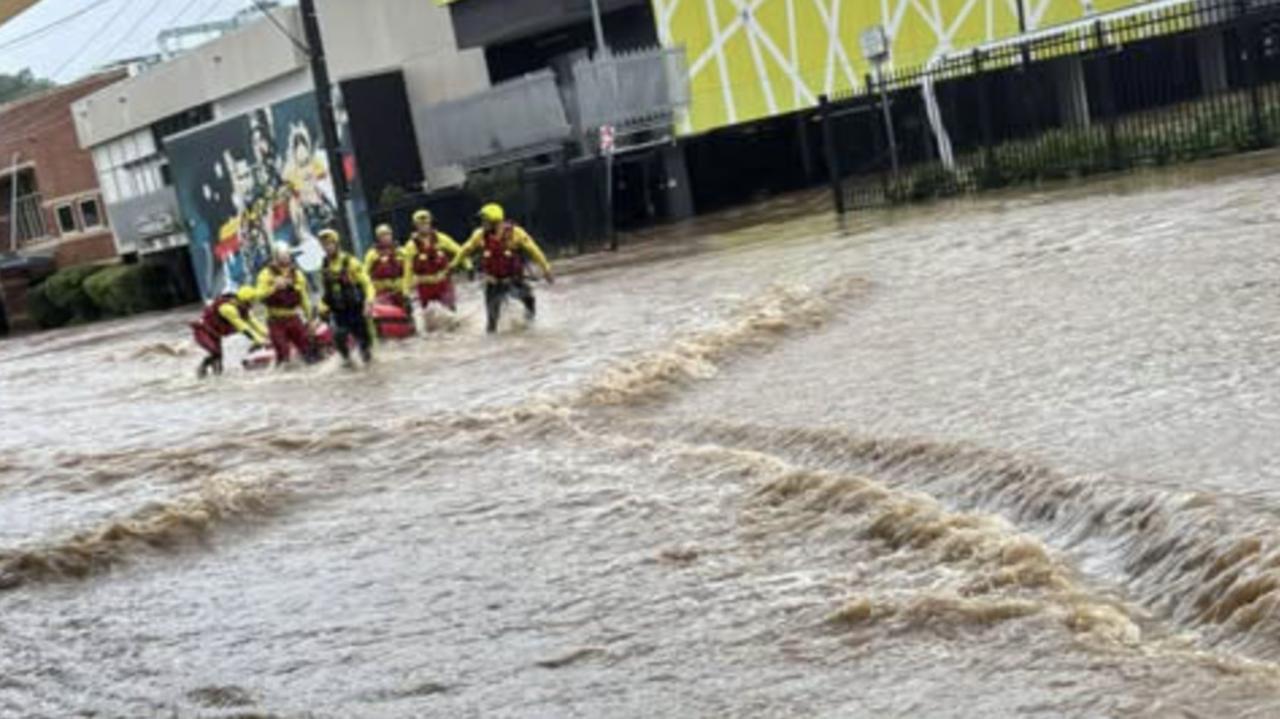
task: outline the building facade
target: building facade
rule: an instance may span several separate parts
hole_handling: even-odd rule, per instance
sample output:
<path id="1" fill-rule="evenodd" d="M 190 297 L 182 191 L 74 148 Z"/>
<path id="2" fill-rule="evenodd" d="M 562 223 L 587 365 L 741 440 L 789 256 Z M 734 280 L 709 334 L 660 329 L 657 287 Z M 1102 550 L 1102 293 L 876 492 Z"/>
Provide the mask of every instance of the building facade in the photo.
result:
<path id="1" fill-rule="evenodd" d="M 115 72 L 99 75 L 0 107 L 0 210 L 0 252 L 26 256 L 39 255 L 52 257 L 60 267 L 110 260 L 117 254 L 91 154 L 80 149 L 70 111 L 72 104 L 122 79 L 123 73 Z"/>
<path id="2" fill-rule="evenodd" d="M 322 147 L 308 59 L 295 40 L 304 36 L 298 9 L 290 7 L 158 65 L 82 100 L 73 112 L 82 146 L 91 150 L 122 254 L 153 255 L 165 261 L 192 263 L 203 294 L 210 295 L 252 270 L 264 247 L 277 238 L 314 245 L 314 225 L 334 215 L 333 173 L 343 172 L 356 190 L 347 209 L 361 235 L 367 233 L 366 211 L 392 186 L 413 192 L 426 181 L 442 183 L 461 181 L 443 169 L 430 178 L 423 170 L 420 130 L 414 123 L 411 106 L 442 101 L 487 87 L 488 76 L 482 51 L 458 51 L 447 11 L 422 0 L 318 0 L 317 6 L 331 76 L 339 89 L 338 100 L 348 95 L 354 100 L 339 109 L 343 167 L 328 167 L 328 148 Z"/>

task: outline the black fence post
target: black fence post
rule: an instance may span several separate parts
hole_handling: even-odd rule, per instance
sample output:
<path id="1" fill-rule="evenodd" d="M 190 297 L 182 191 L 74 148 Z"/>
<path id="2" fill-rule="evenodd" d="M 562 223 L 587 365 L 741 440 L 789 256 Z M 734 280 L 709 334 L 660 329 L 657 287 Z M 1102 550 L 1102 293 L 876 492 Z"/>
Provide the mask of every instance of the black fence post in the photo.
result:
<path id="1" fill-rule="evenodd" d="M 580 221 L 580 216 L 569 157 L 570 146 L 566 145 L 561 150 L 557 158 L 557 173 L 561 188 L 564 192 L 570 228 L 576 253 L 581 254 L 585 251 L 585 244 Z"/>
<path id="2" fill-rule="evenodd" d="M 1097 21 L 1094 26 L 1096 61 L 1100 105 L 1106 128 L 1108 156 L 1108 162 L 1111 170 L 1119 170 L 1123 165 L 1116 127 L 1116 107 L 1112 77 L 1106 40 L 1102 23 Z"/>
<path id="3" fill-rule="evenodd" d="M 990 90 L 990 78 L 984 72 L 983 64 L 984 54 L 978 50 L 973 53 L 974 76 L 978 85 L 979 116 L 981 128 L 983 147 L 983 174 L 989 179 L 996 173 L 994 153 Z"/>
<path id="4" fill-rule="evenodd" d="M 1242 56 L 1244 80 L 1249 92 L 1252 131 L 1255 146 L 1263 146 L 1267 144 L 1259 86 L 1258 76 L 1259 24 L 1256 19 L 1251 21 L 1247 16 L 1250 12 L 1248 3 L 1244 0 L 1237 0 L 1238 11 L 1242 18 L 1239 24 L 1239 35 L 1242 46 Z"/>
<path id="5" fill-rule="evenodd" d="M 838 162 L 838 155 L 834 130 L 831 104 L 828 96 L 824 94 L 819 97 L 819 106 L 821 114 L 824 151 L 830 185 L 833 193 L 837 213 L 843 216 L 846 212 L 845 200 Z"/>

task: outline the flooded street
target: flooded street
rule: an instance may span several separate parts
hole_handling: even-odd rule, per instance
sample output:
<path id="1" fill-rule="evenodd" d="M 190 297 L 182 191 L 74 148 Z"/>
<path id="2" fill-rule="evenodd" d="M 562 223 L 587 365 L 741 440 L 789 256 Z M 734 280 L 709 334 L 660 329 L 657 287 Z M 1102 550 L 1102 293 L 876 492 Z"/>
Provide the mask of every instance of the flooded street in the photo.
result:
<path id="1" fill-rule="evenodd" d="M 545 315 L 532 328 L 511 322 L 497 338 L 484 337 L 478 285 L 463 287 L 461 327 L 385 348 L 370 371 L 350 373 L 336 366 L 251 374 L 231 369 L 244 346 L 235 343 L 225 377 L 200 383 L 186 326 L 191 310 L 0 342 L 0 717 L 1280 717 L 1280 214 L 1274 153 L 1098 184 L 862 215 L 839 227 L 824 196 L 800 196 L 654 233 L 618 255 L 572 260 L 558 285 L 538 287 Z"/>

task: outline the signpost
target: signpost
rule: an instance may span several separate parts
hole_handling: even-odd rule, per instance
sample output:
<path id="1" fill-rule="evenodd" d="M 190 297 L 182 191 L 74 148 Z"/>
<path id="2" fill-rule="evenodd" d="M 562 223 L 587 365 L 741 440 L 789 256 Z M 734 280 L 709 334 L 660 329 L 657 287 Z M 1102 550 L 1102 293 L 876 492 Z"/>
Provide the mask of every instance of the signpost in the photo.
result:
<path id="1" fill-rule="evenodd" d="M 599 131 L 600 151 L 604 158 L 605 166 L 605 206 L 610 246 L 611 251 L 616 251 L 618 247 L 616 233 L 614 229 L 613 206 L 613 188 L 614 158 L 616 147 L 616 132 L 613 125 L 603 125 Z"/>
<path id="2" fill-rule="evenodd" d="M 860 43 L 864 58 L 875 67 L 875 80 L 878 85 L 891 161 L 892 172 L 895 178 L 899 173 L 899 163 L 896 136 L 883 73 L 883 64 L 890 58 L 890 44 L 885 28 L 881 25 L 876 25 L 864 31 L 860 37 Z"/>

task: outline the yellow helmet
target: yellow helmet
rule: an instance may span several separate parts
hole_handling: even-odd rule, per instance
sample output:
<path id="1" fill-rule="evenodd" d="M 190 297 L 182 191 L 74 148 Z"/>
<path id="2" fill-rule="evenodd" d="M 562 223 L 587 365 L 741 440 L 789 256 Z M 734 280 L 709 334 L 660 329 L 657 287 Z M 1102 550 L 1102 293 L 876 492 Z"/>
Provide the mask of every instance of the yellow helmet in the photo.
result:
<path id="1" fill-rule="evenodd" d="M 335 229 L 324 229 L 318 233 L 318 239 L 323 243 L 336 242 L 340 242 L 340 235 Z"/>
<path id="2" fill-rule="evenodd" d="M 394 230 L 389 224 L 381 224 L 376 227 L 375 231 L 375 235 L 379 237 L 388 236 L 394 236 Z"/>
<path id="3" fill-rule="evenodd" d="M 242 286 L 236 291 L 235 295 L 238 300 L 243 303 L 253 303 L 257 298 L 257 294 L 253 287 L 249 286 Z"/>
<path id="4" fill-rule="evenodd" d="M 488 223 L 502 223 L 505 219 L 505 213 L 502 207 L 498 204 L 494 203 L 490 203 L 482 207 L 479 213 L 481 220 Z"/>
<path id="5" fill-rule="evenodd" d="M 433 214 L 428 210 L 422 209 L 415 212 L 412 217 L 413 221 L 415 224 L 427 222 L 431 222 L 433 219 Z"/>

